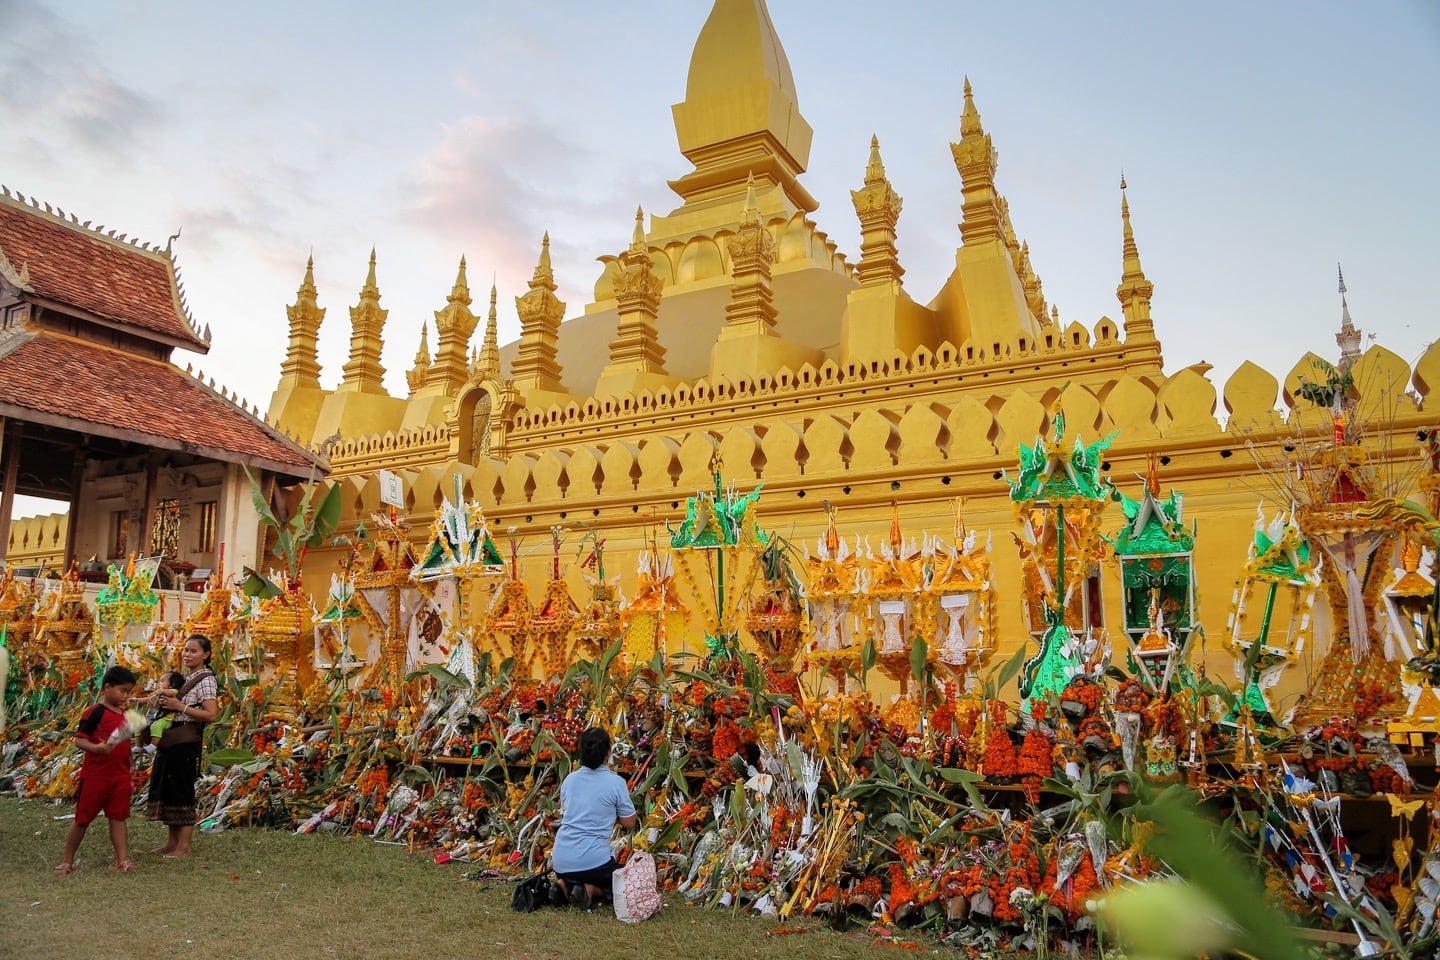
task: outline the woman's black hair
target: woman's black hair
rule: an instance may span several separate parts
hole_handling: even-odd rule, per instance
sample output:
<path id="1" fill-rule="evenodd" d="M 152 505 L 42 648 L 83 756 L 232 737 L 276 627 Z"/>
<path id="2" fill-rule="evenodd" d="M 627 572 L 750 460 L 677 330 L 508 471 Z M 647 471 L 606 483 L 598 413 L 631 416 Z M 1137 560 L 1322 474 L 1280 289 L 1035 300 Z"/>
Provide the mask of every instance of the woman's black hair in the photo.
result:
<path id="1" fill-rule="evenodd" d="M 581 734 L 578 741 L 578 751 L 581 762 L 586 768 L 597 769 L 603 765 L 609 756 L 611 745 L 610 737 L 604 729 L 592 726 Z"/>
<path id="2" fill-rule="evenodd" d="M 197 633 L 188 636 L 186 642 L 194 641 L 199 645 L 204 653 L 204 663 L 207 668 L 211 666 L 212 652 L 212 645 L 210 639 L 205 635 Z"/>

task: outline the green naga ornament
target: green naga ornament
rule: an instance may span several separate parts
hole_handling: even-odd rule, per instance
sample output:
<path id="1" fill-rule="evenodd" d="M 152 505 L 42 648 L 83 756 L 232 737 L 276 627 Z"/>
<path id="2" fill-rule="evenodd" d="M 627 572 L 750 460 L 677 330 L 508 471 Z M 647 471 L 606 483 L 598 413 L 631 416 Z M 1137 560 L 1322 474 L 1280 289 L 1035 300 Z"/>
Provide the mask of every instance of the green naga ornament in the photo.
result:
<path id="1" fill-rule="evenodd" d="M 1093 650 L 1104 627 L 1098 594 L 1099 524 L 1113 487 L 1100 473 L 1103 454 L 1114 439 L 1115 433 L 1086 446 L 1078 436 L 1068 449 L 1065 444 L 1065 417 L 1058 399 L 1053 414 L 1053 439 L 1037 438 L 1034 446 L 1019 449 L 1019 472 L 1015 480 L 1005 476 L 1021 533 L 1016 536 L 1024 574 L 1027 621 L 1039 651 L 1022 666 L 1018 688 L 1027 712 L 1032 699 L 1059 693 L 1082 666 L 1087 652 Z"/>

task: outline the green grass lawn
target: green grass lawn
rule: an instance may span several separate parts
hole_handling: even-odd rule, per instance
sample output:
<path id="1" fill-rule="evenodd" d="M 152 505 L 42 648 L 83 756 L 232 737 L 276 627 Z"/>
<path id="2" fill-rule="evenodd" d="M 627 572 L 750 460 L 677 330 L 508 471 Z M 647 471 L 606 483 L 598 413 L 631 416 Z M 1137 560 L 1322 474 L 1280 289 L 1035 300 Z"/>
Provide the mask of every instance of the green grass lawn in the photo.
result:
<path id="1" fill-rule="evenodd" d="M 784 957 L 843 960 L 873 957 L 878 948 L 872 936 L 838 934 L 807 918 L 788 923 L 784 929 L 806 928 L 802 935 L 775 935 L 776 921 L 689 906 L 672 894 L 660 916 L 634 927 L 619 923 L 608 910 L 586 914 L 567 909 L 548 909 L 524 916 L 510 911 L 510 884 L 463 881 L 464 864 L 435 865 L 424 857 L 370 841 L 247 829 L 196 835 L 193 859 L 173 862 L 147 852 L 163 843 L 164 828 L 137 816 L 130 819 L 130 845 L 140 870 L 124 875 L 109 870 L 112 855 L 103 818 L 92 825 L 70 877 L 53 874 L 63 843 L 73 806 L 0 797 L 0 957 L 30 960 L 88 960 L 92 958 L 195 958 L 199 960 L 288 960 L 292 958 L 543 960 L 689 960 Z M 922 949 L 956 953 L 922 938 Z"/>

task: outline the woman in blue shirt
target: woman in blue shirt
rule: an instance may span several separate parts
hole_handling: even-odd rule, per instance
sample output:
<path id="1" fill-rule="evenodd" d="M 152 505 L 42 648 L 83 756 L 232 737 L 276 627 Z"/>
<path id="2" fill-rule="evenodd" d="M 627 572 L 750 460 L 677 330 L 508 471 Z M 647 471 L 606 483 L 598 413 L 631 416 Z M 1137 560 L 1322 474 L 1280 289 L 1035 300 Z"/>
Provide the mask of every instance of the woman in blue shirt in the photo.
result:
<path id="1" fill-rule="evenodd" d="M 561 820 L 552 853 L 552 866 L 558 878 L 561 893 L 572 904 L 587 909 L 606 898 L 611 888 L 612 875 L 618 867 L 610 848 L 610 839 L 616 823 L 627 829 L 636 825 L 637 817 L 625 780 L 604 766 L 612 746 L 606 730 L 591 727 L 581 734 L 578 743 L 581 766 L 568 775 L 561 786 Z"/>

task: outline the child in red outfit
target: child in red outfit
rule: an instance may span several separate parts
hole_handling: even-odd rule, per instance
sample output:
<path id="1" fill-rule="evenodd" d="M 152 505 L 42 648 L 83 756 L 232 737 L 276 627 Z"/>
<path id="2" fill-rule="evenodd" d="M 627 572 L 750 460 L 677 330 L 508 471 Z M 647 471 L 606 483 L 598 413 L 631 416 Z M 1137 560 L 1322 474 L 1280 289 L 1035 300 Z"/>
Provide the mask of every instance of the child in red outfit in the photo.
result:
<path id="1" fill-rule="evenodd" d="M 76 744 L 85 755 L 78 778 L 80 783 L 74 820 L 67 834 L 62 862 L 55 869 L 58 874 L 73 873 L 75 856 L 90 823 L 103 811 L 108 821 L 110 839 L 116 853 L 113 869 L 126 872 L 136 867 L 128 856 L 128 819 L 131 799 L 130 744 L 125 714 L 136 679 L 134 672 L 116 665 L 103 676 L 101 701 L 84 714 L 76 731 Z"/>

